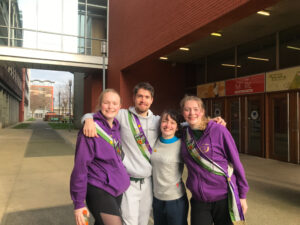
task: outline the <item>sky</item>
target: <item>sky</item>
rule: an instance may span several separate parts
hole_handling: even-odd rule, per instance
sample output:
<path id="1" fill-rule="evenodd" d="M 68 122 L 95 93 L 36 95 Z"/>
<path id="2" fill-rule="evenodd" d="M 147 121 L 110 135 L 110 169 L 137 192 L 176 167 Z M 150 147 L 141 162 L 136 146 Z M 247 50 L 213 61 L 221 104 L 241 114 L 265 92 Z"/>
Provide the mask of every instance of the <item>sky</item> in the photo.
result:
<path id="1" fill-rule="evenodd" d="M 30 69 L 30 80 L 49 80 L 55 82 L 53 85 L 54 87 L 54 98 L 57 99 L 58 99 L 58 93 L 60 89 L 61 88 L 65 88 L 66 84 L 68 84 L 70 79 L 71 81 L 72 79 L 72 91 L 73 93 L 74 76 L 72 73 L 63 71 L 52 71 L 46 70 Z M 47 85 L 47 83 L 36 83 L 34 84 L 41 85 Z M 58 105 L 58 101 L 55 100 L 54 102 L 55 106 Z"/>

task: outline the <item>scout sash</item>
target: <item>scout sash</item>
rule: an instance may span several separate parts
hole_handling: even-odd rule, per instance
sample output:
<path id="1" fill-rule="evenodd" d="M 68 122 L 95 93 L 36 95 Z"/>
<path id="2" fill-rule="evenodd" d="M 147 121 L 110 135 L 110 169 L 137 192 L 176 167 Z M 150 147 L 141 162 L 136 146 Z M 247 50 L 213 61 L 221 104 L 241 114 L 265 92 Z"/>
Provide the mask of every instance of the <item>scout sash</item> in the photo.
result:
<path id="1" fill-rule="evenodd" d="M 145 135 L 140 122 L 137 116 L 128 111 L 128 117 L 129 123 L 132 133 L 141 152 L 145 159 L 149 162 L 150 162 L 150 156 L 152 153 L 152 148 L 151 148 L 146 136 Z"/>
<path id="2" fill-rule="evenodd" d="M 194 139 L 189 126 L 186 130 L 186 143 L 187 149 L 192 158 L 203 168 L 212 173 L 217 175 L 226 177 L 229 189 L 228 196 L 229 211 L 230 217 L 234 225 L 242 224 L 246 224 L 245 221 L 238 195 L 237 190 L 235 186 L 231 181 L 231 177 L 233 173 L 233 167 L 229 162 L 228 166 L 228 170 L 226 171 L 214 161 L 210 159 L 207 155 L 203 153 L 206 149 L 199 148 L 198 144 Z M 209 148 L 209 146 L 206 147 Z"/>
<path id="3" fill-rule="evenodd" d="M 114 139 L 109 135 L 95 122 L 96 129 L 97 133 L 98 134 L 107 142 L 114 148 L 117 153 L 121 158 L 123 161 L 124 156 L 124 152 L 122 151 L 122 147 L 120 142 Z"/>

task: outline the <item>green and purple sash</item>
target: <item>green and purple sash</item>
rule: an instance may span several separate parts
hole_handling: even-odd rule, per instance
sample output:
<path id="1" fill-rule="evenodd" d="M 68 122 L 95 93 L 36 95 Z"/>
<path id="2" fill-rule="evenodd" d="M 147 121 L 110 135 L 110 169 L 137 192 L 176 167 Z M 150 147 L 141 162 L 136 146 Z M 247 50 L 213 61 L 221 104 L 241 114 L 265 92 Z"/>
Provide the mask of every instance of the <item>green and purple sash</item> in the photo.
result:
<path id="1" fill-rule="evenodd" d="M 196 141 L 193 136 L 190 128 L 188 127 L 186 130 L 186 140 L 185 140 L 188 152 L 197 164 L 211 173 L 221 176 L 225 176 L 229 187 L 228 197 L 229 211 L 230 217 L 234 225 L 245 224 L 244 214 L 243 213 L 238 194 L 237 189 L 234 184 L 231 180 L 231 177 L 233 173 L 233 167 L 229 162 L 227 171 L 225 170 L 201 151 Z"/>
<path id="2" fill-rule="evenodd" d="M 114 148 L 117 153 L 121 158 L 123 161 L 124 156 L 124 152 L 122 150 L 121 142 L 117 140 L 114 139 L 109 135 L 95 122 L 96 129 L 97 133 L 98 134 L 107 142 Z"/>
<path id="3" fill-rule="evenodd" d="M 145 159 L 150 163 L 150 157 L 152 153 L 152 149 L 143 130 L 140 122 L 137 116 L 128 111 L 128 117 L 129 123 L 132 133 L 141 152 Z"/>

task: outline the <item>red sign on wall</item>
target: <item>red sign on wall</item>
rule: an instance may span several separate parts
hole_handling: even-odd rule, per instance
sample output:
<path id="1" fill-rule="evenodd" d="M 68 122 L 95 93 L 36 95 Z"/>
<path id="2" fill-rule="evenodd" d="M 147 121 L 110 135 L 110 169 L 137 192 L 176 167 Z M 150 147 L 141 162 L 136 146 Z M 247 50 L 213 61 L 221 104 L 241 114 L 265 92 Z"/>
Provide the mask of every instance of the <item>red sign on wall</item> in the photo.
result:
<path id="1" fill-rule="evenodd" d="M 233 95 L 237 95 L 253 93 L 257 93 L 264 92 L 265 90 L 265 74 L 259 74 L 257 75 L 256 75 L 240 78 L 226 81 L 226 95 L 228 96 Z"/>

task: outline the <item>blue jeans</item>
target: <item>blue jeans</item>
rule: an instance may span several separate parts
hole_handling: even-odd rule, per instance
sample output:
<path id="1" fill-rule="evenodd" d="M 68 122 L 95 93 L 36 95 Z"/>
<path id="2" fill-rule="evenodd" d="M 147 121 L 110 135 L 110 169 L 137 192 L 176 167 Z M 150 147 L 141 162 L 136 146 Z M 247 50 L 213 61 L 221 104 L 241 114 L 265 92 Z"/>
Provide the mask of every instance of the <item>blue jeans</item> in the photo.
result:
<path id="1" fill-rule="evenodd" d="M 188 210 L 189 206 L 188 201 L 186 194 L 180 198 L 175 200 L 165 201 L 157 199 L 154 196 L 153 201 L 153 207 L 154 225 L 187 225 L 187 218 Z"/>

